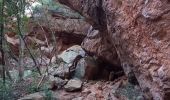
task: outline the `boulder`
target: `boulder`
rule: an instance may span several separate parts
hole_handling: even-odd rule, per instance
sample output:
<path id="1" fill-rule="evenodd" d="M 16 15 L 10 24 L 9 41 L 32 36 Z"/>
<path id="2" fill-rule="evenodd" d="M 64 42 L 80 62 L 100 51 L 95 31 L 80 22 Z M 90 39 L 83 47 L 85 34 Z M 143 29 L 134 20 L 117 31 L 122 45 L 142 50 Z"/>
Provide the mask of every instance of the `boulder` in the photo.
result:
<path id="1" fill-rule="evenodd" d="M 96 62 L 94 58 L 89 56 L 85 56 L 85 57 L 79 60 L 76 66 L 75 73 L 74 72 L 74 77 L 81 79 L 85 79 L 90 80 L 97 78 L 98 70 L 98 65 L 97 60 Z"/>
<path id="2" fill-rule="evenodd" d="M 49 73 L 54 76 L 55 76 L 59 77 L 63 79 L 64 78 L 70 78 L 73 76 L 71 75 L 76 66 L 76 64 L 79 60 L 80 59 L 85 56 L 85 52 L 81 47 L 81 46 L 76 45 L 74 46 L 73 46 L 64 51 L 59 55 L 58 56 L 58 60 L 56 66 L 54 64 L 54 67 L 50 69 Z"/>
<path id="3" fill-rule="evenodd" d="M 80 47 L 82 46 L 76 45 L 73 46 L 64 51 L 59 55 L 58 54 L 58 58 L 62 58 L 64 62 L 68 63 L 69 64 L 73 63 L 73 62 L 78 55 L 79 57 L 79 55 L 83 57 L 85 56 L 85 51 Z"/>
<path id="4" fill-rule="evenodd" d="M 83 83 L 81 80 L 77 79 L 72 79 L 68 81 L 68 82 L 64 87 L 66 91 L 71 92 L 81 90 Z"/>
<path id="5" fill-rule="evenodd" d="M 67 80 L 64 80 L 58 77 L 55 77 L 51 75 L 49 76 L 50 86 L 48 88 L 53 90 L 54 89 L 59 89 L 63 87 L 67 82 Z"/>
<path id="6" fill-rule="evenodd" d="M 70 73 L 69 70 L 70 66 L 67 64 L 63 62 L 62 62 L 56 67 L 52 67 L 49 71 L 50 75 L 51 75 L 62 78 L 62 79 L 67 78 L 68 78 Z"/>
<path id="7" fill-rule="evenodd" d="M 81 79 L 83 79 L 85 75 L 86 69 L 85 71 L 86 67 L 84 58 L 83 58 L 79 60 L 76 66 L 75 73 L 74 72 L 74 77 Z"/>

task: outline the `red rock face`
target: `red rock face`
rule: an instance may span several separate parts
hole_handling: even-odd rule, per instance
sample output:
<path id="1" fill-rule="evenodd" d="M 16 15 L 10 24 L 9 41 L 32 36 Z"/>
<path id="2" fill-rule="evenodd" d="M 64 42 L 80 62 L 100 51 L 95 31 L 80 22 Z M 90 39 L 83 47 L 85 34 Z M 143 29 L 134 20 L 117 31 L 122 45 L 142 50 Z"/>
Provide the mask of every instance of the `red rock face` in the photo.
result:
<path id="1" fill-rule="evenodd" d="M 110 35 L 105 35 L 110 38 L 111 44 L 115 46 L 126 74 L 131 70 L 134 72 L 142 89 L 148 94 L 151 93 L 154 100 L 169 100 L 170 96 L 170 55 L 170 44 L 169 46 L 170 40 L 170 5 L 169 0 L 73 0 L 58 0 L 63 2 L 83 15 L 90 21 L 98 25 L 105 29 L 106 26 L 102 26 L 107 24 L 107 30 Z M 106 15 L 103 17 L 96 15 Z M 103 29 L 99 29 L 100 32 Z M 104 23 L 106 24 L 101 24 L 101 22 Z M 111 52 L 115 52 L 114 50 Z"/>
<path id="2" fill-rule="evenodd" d="M 92 26 L 90 30 L 89 28 L 89 31 L 85 39 L 84 39 L 82 43 L 82 47 L 87 51 L 97 56 L 101 59 L 105 61 L 107 61 L 113 65 L 113 67 L 119 67 L 121 66 L 120 63 L 117 53 L 114 47 L 114 45 L 112 45 L 110 39 L 109 41 L 108 37 L 104 36 L 101 35 L 106 33 L 102 33 L 97 30 L 92 29 Z M 113 52 L 114 51 L 116 52 Z"/>
<path id="3" fill-rule="evenodd" d="M 149 2 L 144 2 L 141 0 L 137 0 L 139 1 L 132 2 L 124 1 L 120 6 L 115 9 L 115 12 L 114 21 L 112 16 L 110 19 L 114 23 L 110 23 L 109 26 L 111 26 L 109 29 L 115 28 L 116 32 L 110 31 L 110 36 L 112 36 L 114 40 L 115 45 L 116 44 L 120 54 L 119 54 L 123 65 L 126 65 L 126 62 L 130 63 L 128 64 L 133 64 L 134 68 L 135 69 L 133 69 L 139 82 L 139 83 L 144 90 L 148 88 L 152 94 L 153 95 L 153 99 L 157 100 L 158 98 L 161 99 L 167 99 L 169 94 L 169 92 L 167 92 L 169 85 L 169 80 L 168 80 L 170 76 L 166 74 L 170 68 L 168 68 L 170 64 L 169 63 L 170 59 L 169 58 L 170 51 L 169 41 L 170 35 L 168 35 L 169 29 L 169 24 L 170 26 L 168 15 L 169 15 L 168 10 L 170 7 L 170 5 L 168 9 L 168 4 L 165 3 L 165 1 L 154 0 Z M 109 11 L 109 7 L 106 6 L 106 11 L 111 13 L 113 11 Z M 161 71 L 162 75 L 160 77 L 160 71 L 163 67 L 164 71 L 163 70 Z M 105 3 L 107 6 L 108 2 L 110 5 L 109 1 Z M 125 70 L 127 66 L 123 66 Z M 111 3 L 113 1 L 111 0 L 110 0 Z M 115 24 L 114 28 L 113 24 Z M 166 80 L 163 79 L 168 79 Z"/>

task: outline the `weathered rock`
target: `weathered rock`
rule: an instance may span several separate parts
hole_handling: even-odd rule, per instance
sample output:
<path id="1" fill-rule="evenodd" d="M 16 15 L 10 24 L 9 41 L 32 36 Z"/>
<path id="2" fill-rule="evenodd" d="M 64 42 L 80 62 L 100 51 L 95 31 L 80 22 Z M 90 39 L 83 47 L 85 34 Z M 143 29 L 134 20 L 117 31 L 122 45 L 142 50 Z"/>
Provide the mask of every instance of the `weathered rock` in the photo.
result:
<path id="1" fill-rule="evenodd" d="M 116 67 L 114 68 L 115 70 L 117 66 L 119 70 L 120 68 L 120 62 L 116 51 L 114 45 L 111 44 L 111 42 L 107 36 L 102 36 L 108 33 L 104 32 L 106 33 L 102 33 L 98 30 L 93 29 L 93 27 L 91 27 L 90 29 L 89 27 L 88 33 L 86 37 L 83 41 L 81 45 L 84 49 L 92 54 L 97 56 L 104 61 L 106 61 L 112 64 L 114 66 L 112 67 Z"/>
<path id="2" fill-rule="evenodd" d="M 58 63 L 57 66 L 52 68 L 49 73 L 54 76 L 56 76 L 62 78 L 71 78 L 72 76 L 73 70 L 74 70 L 76 66 L 76 62 L 80 61 L 78 60 L 85 56 L 85 52 L 80 46 L 76 45 L 74 46 L 73 46 L 64 51 L 59 55 L 58 54 L 58 59 L 62 60 L 56 63 Z"/>
<path id="3" fill-rule="evenodd" d="M 27 95 L 24 97 L 17 100 L 44 100 L 45 99 L 44 94 L 44 93 L 40 93 L 38 92 L 33 94 Z"/>
<path id="4" fill-rule="evenodd" d="M 58 77 L 55 77 L 50 75 L 49 78 L 50 82 L 50 86 L 47 88 L 52 89 L 59 89 L 63 87 L 67 82 L 67 80 L 64 80 Z"/>
<path id="5" fill-rule="evenodd" d="M 40 44 L 41 42 L 41 45 L 47 45 L 47 40 L 48 42 L 53 41 L 53 40 L 54 35 L 57 39 L 56 40 L 56 51 L 53 51 L 52 54 L 54 54 L 54 52 L 60 53 L 70 47 L 74 45 L 80 45 L 83 40 L 85 37 L 87 32 L 86 32 L 90 26 L 84 19 L 75 17 L 73 18 L 65 18 L 64 19 L 64 15 L 67 15 L 70 13 L 74 13 L 75 16 L 77 14 L 72 11 L 72 10 L 67 7 L 63 6 L 58 7 L 55 12 L 53 8 L 53 10 L 50 14 L 48 13 L 49 16 L 48 17 L 44 19 L 45 18 L 40 18 L 40 22 L 41 26 L 33 24 L 33 26 L 31 22 L 30 23 L 30 30 L 29 35 L 33 38 L 39 41 Z M 46 23 L 47 20 L 49 24 Z M 55 16 L 55 15 L 59 15 L 60 16 Z M 59 10 L 59 12 L 56 11 Z M 69 16 L 70 17 L 73 15 Z M 65 14 L 63 15 L 61 14 Z"/>
<path id="6" fill-rule="evenodd" d="M 145 100 L 144 96 L 139 96 L 135 99 L 138 100 Z"/>
<path id="7" fill-rule="evenodd" d="M 85 79 L 90 80 L 97 78 L 98 71 L 98 67 L 99 67 L 97 63 L 94 59 L 95 58 L 89 57 L 91 56 L 86 56 L 86 57 L 79 60 L 76 66 L 74 77 L 81 79 Z"/>
<path id="8" fill-rule="evenodd" d="M 41 12 L 38 14 L 43 13 L 42 16 L 39 16 L 39 18 L 30 18 L 28 26 L 28 33 L 25 38 L 25 40 L 26 44 L 32 46 L 36 47 L 37 43 L 40 46 L 49 46 L 48 42 L 49 44 L 52 40 L 54 43 L 54 38 L 58 38 L 56 40 L 56 50 L 54 50 L 51 52 L 46 54 L 48 57 L 54 55 L 54 53 L 59 53 L 68 48 L 74 45 L 80 45 L 82 41 L 85 37 L 87 32 L 86 32 L 90 26 L 82 17 L 83 16 L 77 17 L 71 17 L 67 19 L 62 16 L 72 13 L 72 15 L 79 15 L 78 13 L 72 12 L 74 11 L 65 6 L 60 7 L 55 10 L 59 10 L 59 12 L 53 11 L 50 10 L 51 13 L 47 13 L 41 9 L 40 8 Z M 17 33 L 13 32 L 7 32 L 6 31 L 5 36 L 8 36 L 7 40 L 10 44 L 10 47 L 14 54 L 18 56 L 19 56 L 19 43 L 18 38 L 16 38 Z M 57 19 L 55 15 L 59 15 L 59 17 Z M 48 15 L 48 17 L 44 18 L 45 15 Z M 39 22 L 37 25 L 35 22 L 35 21 Z"/>
<path id="9" fill-rule="evenodd" d="M 79 60 L 76 66 L 74 77 L 81 79 L 83 79 L 85 75 L 86 70 L 85 72 L 86 67 L 84 58 L 83 58 Z"/>
<path id="10" fill-rule="evenodd" d="M 119 0 L 86 0 L 82 2 L 82 0 L 57 0 L 60 2 L 69 6 L 73 9 L 79 12 L 84 16 L 90 21 L 95 24 L 92 25 L 97 27 L 100 31 L 105 30 L 109 32 L 105 35 L 110 37 L 111 42 L 115 47 L 119 56 L 122 65 L 127 76 L 129 72 L 133 71 L 140 85 L 144 92 L 149 92 L 146 94 L 152 94 L 154 100 L 169 100 L 170 96 L 170 74 L 168 73 L 170 69 L 169 64 L 170 66 L 170 57 L 169 59 L 170 51 L 170 47 L 169 43 L 170 39 L 169 31 L 170 25 L 169 21 L 170 11 L 169 0 L 130 0 L 132 1 L 126 0 L 121 1 Z"/>
<path id="11" fill-rule="evenodd" d="M 61 62 L 57 68 L 54 67 L 50 69 L 49 73 L 54 76 L 62 78 L 62 79 L 70 77 L 69 76 L 70 72 L 69 71 L 69 67 L 71 67 L 67 64 L 63 62 Z"/>
<path id="12" fill-rule="evenodd" d="M 73 99 L 71 100 L 83 100 L 83 97 L 78 97 Z"/>
<path id="13" fill-rule="evenodd" d="M 121 64 L 116 51 L 114 45 L 111 44 L 111 42 L 107 36 L 105 36 L 103 35 L 108 33 L 106 32 L 101 33 L 99 30 L 96 30 L 92 27 L 91 26 L 88 32 L 87 36 L 83 41 L 81 45 L 82 45 L 82 49 L 83 47 L 87 52 L 88 54 L 92 56 L 94 55 L 96 56 L 96 60 L 97 60 L 99 64 L 100 76 L 103 79 L 108 80 L 112 80 L 116 77 L 111 77 L 114 76 L 109 73 L 114 72 L 118 72 L 122 70 Z"/>
<path id="14" fill-rule="evenodd" d="M 69 64 L 73 63 L 73 62 L 78 55 L 79 57 L 79 55 L 83 57 L 85 56 L 85 52 L 81 47 L 81 46 L 76 45 L 74 46 L 73 46 L 64 51 L 59 55 L 58 54 L 58 58 L 62 58 L 64 62 L 68 63 Z"/>
<path id="15" fill-rule="evenodd" d="M 97 100 L 96 95 L 95 93 L 90 93 L 85 100 Z"/>
<path id="16" fill-rule="evenodd" d="M 64 87 L 66 91 L 71 92 L 81 90 L 83 82 L 81 80 L 77 79 L 72 79 L 69 81 L 68 82 Z"/>
<path id="17" fill-rule="evenodd" d="M 112 77 L 111 72 L 118 72 L 122 70 L 121 64 L 116 51 L 114 45 L 112 45 L 110 40 L 109 39 L 107 35 L 103 35 L 108 33 L 106 32 L 101 32 L 98 30 L 96 30 L 92 27 L 91 27 L 88 32 L 87 36 L 86 37 L 83 41 L 81 45 L 82 45 L 82 49 L 83 47 L 87 52 L 88 54 L 92 56 L 94 55 L 96 56 L 96 60 L 97 60 L 99 64 L 100 76 L 103 79 L 108 80 L 112 80 L 118 76 L 115 77 Z M 119 76 L 121 76 L 120 74 Z"/>
<path id="18" fill-rule="evenodd" d="M 116 82 L 113 86 L 112 91 L 112 93 L 115 93 L 117 89 L 121 86 L 122 81 L 120 81 Z"/>

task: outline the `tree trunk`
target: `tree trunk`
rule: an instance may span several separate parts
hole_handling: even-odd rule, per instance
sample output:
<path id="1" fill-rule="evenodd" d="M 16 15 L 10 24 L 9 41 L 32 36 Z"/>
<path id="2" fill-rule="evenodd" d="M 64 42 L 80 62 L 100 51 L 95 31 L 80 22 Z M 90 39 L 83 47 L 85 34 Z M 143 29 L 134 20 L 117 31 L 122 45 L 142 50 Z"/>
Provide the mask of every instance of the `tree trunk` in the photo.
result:
<path id="1" fill-rule="evenodd" d="M 4 44 L 4 5 L 5 1 L 3 0 L 0 2 L 0 15 L 1 13 L 0 22 L 0 50 L 1 54 L 0 63 L 0 73 L 1 71 L 0 75 L 1 73 L 3 77 L 3 82 L 5 85 L 5 77 L 6 79 L 5 74 L 5 59 Z"/>
<path id="2" fill-rule="evenodd" d="M 106 34 L 110 39 L 115 47 L 115 49 L 118 54 L 121 61 L 122 66 L 127 76 L 129 72 L 133 71 L 140 85 L 144 92 L 152 94 L 154 100 L 170 100 L 170 16 L 170 0 L 57 0 L 60 2 L 67 5 L 80 13 L 95 27 L 101 31 L 105 31 L 109 32 Z"/>

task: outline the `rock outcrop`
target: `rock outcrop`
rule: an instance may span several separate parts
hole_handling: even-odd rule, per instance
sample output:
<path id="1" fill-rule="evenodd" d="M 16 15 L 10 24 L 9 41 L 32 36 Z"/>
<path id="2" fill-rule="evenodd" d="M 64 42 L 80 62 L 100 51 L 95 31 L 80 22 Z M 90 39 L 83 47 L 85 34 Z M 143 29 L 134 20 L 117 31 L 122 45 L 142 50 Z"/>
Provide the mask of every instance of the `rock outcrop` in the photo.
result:
<path id="1" fill-rule="evenodd" d="M 111 42 L 108 37 L 102 36 L 103 35 L 108 33 L 100 33 L 100 31 L 98 30 L 96 30 L 92 27 L 90 27 L 88 31 L 88 33 L 84 40 L 83 41 L 81 45 L 82 47 L 83 48 L 92 55 L 94 55 L 98 57 L 98 58 L 104 60 L 102 61 L 106 61 L 114 66 L 115 68 L 118 67 L 120 68 L 120 62 L 116 51 L 114 45 L 111 44 Z M 114 51 L 116 52 L 113 52 Z"/>
<path id="2" fill-rule="evenodd" d="M 86 35 L 88 29 L 91 25 L 84 20 L 84 19 L 80 17 L 63 18 L 64 16 L 62 13 L 65 11 L 58 13 L 60 12 L 52 12 L 50 11 L 46 12 L 44 11 L 48 16 L 45 18 L 41 16 L 29 19 L 27 28 L 29 29 L 27 33 L 25 35 L 24 40 L 27 45 L 27 46 L 34 47 L 34 49 L 39 47 L 43 47 L 50 48 L 49 46 L 50 46 L 55 43 L 56 50 L 51 51 L 46 53 L 46 55 L 50 56 L 54 56 L 51 54 L 57 53 L 55 52 L 60 53 L 64 50 L 74 45 L 81 45 L 82 42 Z M 19 46 L 20 42 L 16 32 L 6 32 L 5 35 L 5 37 L 13 54 L 18 56 L 19 54 Z M 56 17 L 52 15 L 56 14 L 60 15 L 60 16 L 56 18 Z"/>
<path id="3" fill-rule="evenodd" d="M 64 59 L 63 60 L 63 61 L 69 64 L 72 64 L 76 58 L 78 56 L 85 57 L 85 51 L 80 47 L 82 46 L 76 45 L 73 46 L 64 51 L 59 55 L 58 54 L 58 58 Z"/>
<path id="4" fill-rule="evenodd" d="M 110 43 L 116 47 L 112 52 L 117 52 L 124 70 L 127 75 L 133 71 L 140 85 L 144 92 L 148 94 L 152 94 L 154 100 L 169 100 L 170 96 L 170 76 L 169 72 L 170 68 L 170 44 L 169 46 L 170 38 L 170 18 L 169 20 L 170 12 L 170 7 L 169 0 L 130 0 L 132 1 L 126 0 L 57 0 L 60 2 L 68 6 L 77 11 L 86 17 L 87 21 L 89 22 L 97 29 L 101 32 L 107 32 L 101 37 L 109 37 Z M 147 98 L 150 99 L 152 98 Z"/>
<path id="5" fill-rule="evenodd" d="M 27 40 L 34 43 L 35 40 L 35 44 L 41 45 L 42 46 L 46 46 L 46 47 L 51 43 L 55 41 L 56 43 L 56 50 L 58 51 L 54 51 L 60 53 L 64 50 L 65 50 L 70 47 L 74 45 L 80 45 L 85 37 L 87 32 L 86 32 L 90 26 L 89 24 L 82 19 L 55 19 L 55 18 L 50 16 L 48 20 L 49 20 L 48 24 L 44 22 L 41 22 L 40 25 L 38 25 L 34 23 L 30 25 L 30 31 L 28 35 L 29 36 Z"/>

